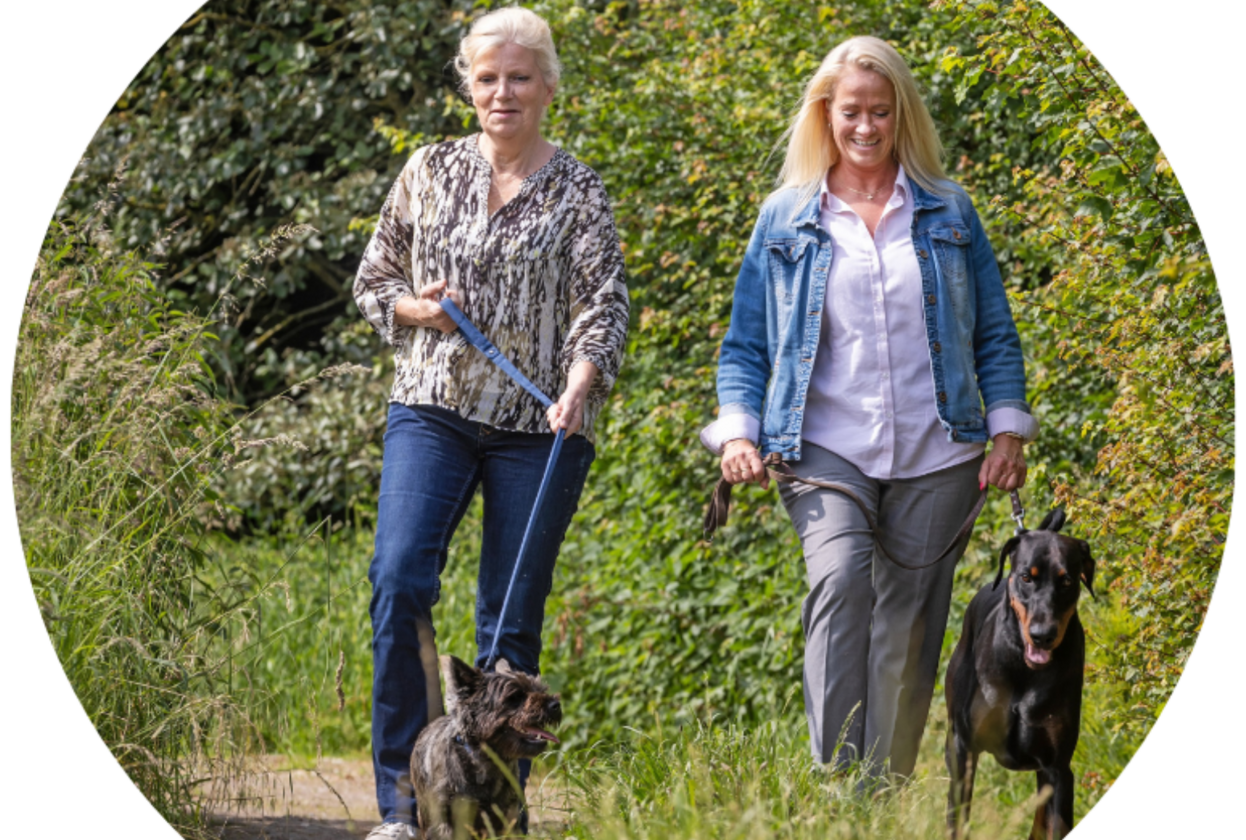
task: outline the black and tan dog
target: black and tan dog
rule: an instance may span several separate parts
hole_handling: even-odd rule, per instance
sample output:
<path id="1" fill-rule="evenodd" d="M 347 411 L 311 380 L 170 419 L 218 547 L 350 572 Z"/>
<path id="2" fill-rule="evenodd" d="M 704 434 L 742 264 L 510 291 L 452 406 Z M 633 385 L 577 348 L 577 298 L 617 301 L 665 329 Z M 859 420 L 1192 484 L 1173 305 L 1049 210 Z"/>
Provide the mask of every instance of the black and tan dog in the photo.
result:
<path id="1" fill-rule="evenodd" d="M 537 678 L 511 669 L 505 660 L 498 660 L 496 672 L 483 672 L 451 656 L 442 656 L 439 663 L 446 682 L 446 714 L 427 725 L 417 738 L 411 760 L 411 775 L 417 806 L 418 823 L 425 840 L 447 840 L 465 836 L 492 837 L 513 830 L 519 820 L 524 801 L 518 785 L 518 759 L 534 757 L 558 739 L 548 731 L 561 723 L 561 701 Z"/>
<path id="2" fill-rule="evenodd" d="M 993 585 L 985 586 L 972 600 L 965 615 L 962 634 L 949 665 L 945 684 L 949 724 L 945 758 L 951 778 L 947 817 L 951 836 L 958 837 L 967 822 L 977 760 L 981 752 L 991 753 L 1005 769 L 1036 772 L 1039 793 L 1051 792 L 1037 811 L 1030 836 L 1033 840 L 1063 837 L 1073 826 L 1074 779 L 1070 765 L 1079 734 L 1085 639 L 1077 613 L 1080 579 L 1093 595 L 1094 562 L 1087 543 L 1058 533 L 1066 520 L 1063 510 L 1054 510 L 1035 531 L 1027 531 L 1009 540 L 1001 551 L 999 572 Z M 1013 557 L 1006 586 L 1000 587 L 1005 557 Z"/>

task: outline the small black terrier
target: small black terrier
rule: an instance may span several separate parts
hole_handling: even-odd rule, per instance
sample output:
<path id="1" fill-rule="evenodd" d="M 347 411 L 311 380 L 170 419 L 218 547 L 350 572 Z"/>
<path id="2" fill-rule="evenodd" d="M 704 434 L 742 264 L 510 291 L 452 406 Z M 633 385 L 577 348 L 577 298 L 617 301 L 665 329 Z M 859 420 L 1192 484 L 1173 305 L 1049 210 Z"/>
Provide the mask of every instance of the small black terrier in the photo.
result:
<path id="1" fill-rule="evenodd" d="M 535 757 L 557 739 L 549 730 L 561 723 L 561 702 L 538 678 L 513 670 L 505 660 L 498 660 L 496 671 L 485 673 L 452 656 L 442 656 L 439 663 L 445 680 L 447 714 L 429 723 L 417 738 L 411 760 L 411 775 L 418 811 L 418 824 L 426 840 L 448 840 L 464 836 L 464 828 L 483 838 L 515 830 L 525 803 L 518 782 L 518 759 Z"/>

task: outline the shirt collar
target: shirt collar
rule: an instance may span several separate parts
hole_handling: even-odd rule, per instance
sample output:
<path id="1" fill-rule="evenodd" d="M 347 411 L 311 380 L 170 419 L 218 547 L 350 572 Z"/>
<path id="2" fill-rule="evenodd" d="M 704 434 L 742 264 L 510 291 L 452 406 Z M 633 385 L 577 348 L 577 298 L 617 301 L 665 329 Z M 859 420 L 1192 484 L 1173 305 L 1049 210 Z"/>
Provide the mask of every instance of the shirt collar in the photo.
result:
<path id="1" fill-rule="evenodd" d="M 895 186 L 888 202 L 888 206 L 898 207 L 903 205 L 910 192 L 909 183 L 902 164 L 899 164 L 897 174 L 894 182 Z M 821 181 L 819 193 L 821 209 L 836 212 L 842 212 L 850 209 L 847 204 L 829 190 L 827 184 L 827 179 L 825 175 Z"/>

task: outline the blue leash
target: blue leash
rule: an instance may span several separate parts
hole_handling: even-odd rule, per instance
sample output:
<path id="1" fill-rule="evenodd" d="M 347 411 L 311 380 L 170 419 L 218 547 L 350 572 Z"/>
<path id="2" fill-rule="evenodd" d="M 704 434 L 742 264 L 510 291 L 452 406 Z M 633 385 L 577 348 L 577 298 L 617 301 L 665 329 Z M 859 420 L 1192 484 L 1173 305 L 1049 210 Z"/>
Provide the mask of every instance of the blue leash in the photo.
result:
<path id="1" fill-rule="evenodd" d="M 554 402 L 542 392 L 515 367 L 466 317 L 448 296 L 440 301 L 441 308 L 449 315 L 465 338 L 499 368 L 540 402 L 547 410 Z M 565 429 L 558 429 L 521 543 L 499 615 L 497 625 L 484 669 L 488 670 L 495 665 L 497 646 L 504 624 L 504 620 L 522 560 L 526 552 L 537 516 L 541 508 L 565 435 Z"/>

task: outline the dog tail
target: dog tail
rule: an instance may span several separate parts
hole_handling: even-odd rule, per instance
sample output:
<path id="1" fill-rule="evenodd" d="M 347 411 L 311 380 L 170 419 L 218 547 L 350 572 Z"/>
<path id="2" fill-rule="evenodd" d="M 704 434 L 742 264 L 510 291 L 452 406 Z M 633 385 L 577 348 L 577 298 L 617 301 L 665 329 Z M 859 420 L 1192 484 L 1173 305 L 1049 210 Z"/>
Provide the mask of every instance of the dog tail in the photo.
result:
<path id="1" fill-rule="evenodd" d="M 427 721 L 431 722 L 444 714 L 437 654 L 434 631 L 431 623 L 422 617 L 417 617 L 416 622 L 420 658 L 425 680 L 428 716 Z"/>

